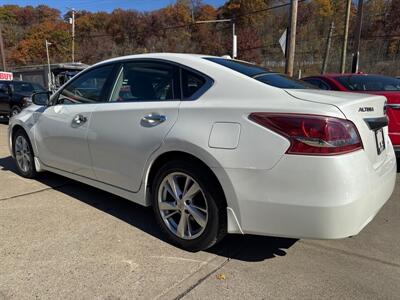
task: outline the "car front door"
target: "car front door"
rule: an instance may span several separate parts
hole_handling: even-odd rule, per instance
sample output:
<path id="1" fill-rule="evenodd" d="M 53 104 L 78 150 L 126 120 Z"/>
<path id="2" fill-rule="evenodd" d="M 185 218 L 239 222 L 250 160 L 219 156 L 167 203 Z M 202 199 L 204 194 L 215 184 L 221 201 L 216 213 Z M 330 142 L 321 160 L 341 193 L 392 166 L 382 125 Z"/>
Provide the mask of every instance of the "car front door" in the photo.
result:
<path id="1" fill-rule="evenodd" d="M 108 99 L 109 87 L 109 82 L 113 81 L 112 77 L 114 65 L 109 65 L 101 66 L 83 73 L 71 82 L 55 95 L 52 100 L 54 105 L 47 108 L 40 114 L 34 130 L 36 144 L 40 161 L 45 165 L 50 167 L 71 173 L 91 178 L 95 178 L 92 168 L 90 155 L 87 140 L 87 135 L 93 112 L 98 104 Z"/>
<path id="2" fill-rule="evenodd" d="M 93 169 L 98 180 L 133 192 L 139 191 L 143 172 L 146 162 L 152 153 L 160 147 L 165 137 L 176 121 L 181 97 L 179 83 L 179 72 L 178 67 L 166 63 L 147 61 L 130 61 L 121 65 L 108 103 L 98 105 L 93 113 L 88 136 L 89 145 L 93 163 Z"/>

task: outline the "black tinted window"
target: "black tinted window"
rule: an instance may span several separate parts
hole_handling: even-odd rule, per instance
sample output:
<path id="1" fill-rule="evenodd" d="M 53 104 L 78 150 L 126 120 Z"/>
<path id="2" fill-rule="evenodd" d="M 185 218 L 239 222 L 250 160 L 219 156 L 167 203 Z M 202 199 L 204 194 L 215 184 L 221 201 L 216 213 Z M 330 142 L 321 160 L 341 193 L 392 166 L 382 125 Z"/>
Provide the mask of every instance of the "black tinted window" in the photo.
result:
<path id="1" fill-rule="evenodd" d="M 0 82 L 0 93 L 9 93 L 9 88 L 7 83 Z"/>
<path id="2" fill-rule="evenodd" d="M 244 62 L 230 59 L 218 58 L 211 57 L 213 58 L 204 58 L 208 60 L 224 66 L 238 72 L 264 83 L 275 87 L 289 89 L 298 89 L 313 88 L 308 84 L 299 80 L 296 80 L 285 75 L 274 73 L 267 69 L 259 66 Z"/>
<path id="3" fill-rule="evenodd" d="M 304 81 L 310 84 L 316 88 L 324 89 L 325 90 L 329 90 L 331 89 L 329 85 L 322 81 L 322 80 L 314 78 L 309 78 L 311 79 L 304 79 Z"/>
<path id="4" fill-rule="evenodd" d="M 162 101 L 180 99 L 180 95 L 177 83 L 177 69 L 169 64 L 146 62 L 133 62 L 124 64 L 116 80 L 111 97 L 111 101 L 116 102 L 150 101 Z"/>
<path id="5" fill-rule="evenodd" d="M 259 81 L 275 87 L 286 89 L 301 89 L 312 88 L 314 87 L 305 82 L 298 80 L 292 78 L 282 74 L 272 73 L 268 73 L 270 74 L 265 74 L 255 77 L 255 79 Z"/>
<path id="6" fill-rule="evenodd" d="M 202 76 L 189 71 L 185 69 L 182 69 L 182 85 L 183 99 L 187 99 L 191 97 L 198 91 L 203 87 L 206 82 L 206 79 L 202 77 Z"/>
<path id="7" fill-rule="evenodd" d="M 106 82 L 113 69 L 113 65 L 108 65 L 106 66 L 97 68 L 84 73 L 69 84 L 61 91 L 58 101 L 59 103 L 70 104 L 93 103 L 100 102 L 104 102 L 103 95 Z"/>
<path id="8" fill-rule="evenodd" d="M 32 93 L 34 91 L 33 87 L 30 83 L 26 82 L 14 82 L 13 85 L 15 94 L 16 93 L 21 93 L 25 94 Z"/>
<path id="9" fill-rule="evenodd" d="M 386 76 L 374 75 L 357 75 L 351 76 L 339 76 L 334 79 L 338 80 L 346 89 L 356 91 L 400 91 L 400 80 L 390 77 Z"/>
<path id="10" fill-rule="evenodd" d="M 271 72 L 267 69 L 259 66 L 244 62 L 230 59 L 219 58 L 215 57 L 210 57 L 212 58 L 204 58 L 207 60 L 211 61 L 229 68 L 245 75 L 252 77 L 256 75 L 268 72 Z"/>
<path id="11" fill-rule="evenodd" d="M 45 91 L 45 90 L 41 85 L 34 83 L 32 83 L 33 89 L 34 87 L 34 92 L 38 92 Z"/>

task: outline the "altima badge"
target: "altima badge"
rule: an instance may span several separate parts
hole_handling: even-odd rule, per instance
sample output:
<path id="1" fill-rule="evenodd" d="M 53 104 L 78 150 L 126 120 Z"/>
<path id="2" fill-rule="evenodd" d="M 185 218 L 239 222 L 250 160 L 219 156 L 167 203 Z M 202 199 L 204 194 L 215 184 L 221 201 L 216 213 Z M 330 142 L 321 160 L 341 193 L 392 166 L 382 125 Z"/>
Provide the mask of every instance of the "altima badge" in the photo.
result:
<path id="1" fill-rule="evenodd" d="M 374 108 L 372 107 L 360 107 L 358 111 L 359 112 L 373 112 L 374 110 Z"/>

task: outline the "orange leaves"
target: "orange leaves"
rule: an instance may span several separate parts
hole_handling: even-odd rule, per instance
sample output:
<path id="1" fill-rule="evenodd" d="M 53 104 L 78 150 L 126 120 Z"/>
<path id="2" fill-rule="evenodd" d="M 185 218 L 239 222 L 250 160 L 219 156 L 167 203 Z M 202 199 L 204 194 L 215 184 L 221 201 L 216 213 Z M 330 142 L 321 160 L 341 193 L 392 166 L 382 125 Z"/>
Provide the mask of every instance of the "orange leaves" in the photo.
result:
<path id="1" fill-rule="evenodd" d="M 67 55 L 70 43 L 70 35 L 68 31 L 68 25 L 62 22 L 56 22 L 46 21 L 44 22 L 32 27 L 25 33 L 24 37 L 16 46 L 14 50 L 11 54 L 11 58 L 16 64 L 20 64 L 43 63 L 46 57 L 45 46 L 45 41 L 46 39 L 52 43 L 51 49 L 52 59 L 64 59 Z"/>

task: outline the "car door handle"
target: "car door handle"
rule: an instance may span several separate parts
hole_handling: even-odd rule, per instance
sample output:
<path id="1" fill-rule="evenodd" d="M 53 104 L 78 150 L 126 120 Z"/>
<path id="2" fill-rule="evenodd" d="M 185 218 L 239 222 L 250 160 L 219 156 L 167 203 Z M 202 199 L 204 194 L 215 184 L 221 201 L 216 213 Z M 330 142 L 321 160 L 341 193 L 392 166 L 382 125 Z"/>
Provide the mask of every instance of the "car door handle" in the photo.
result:
<path id="1" fill-rule="evenodd" d="M 142 125 L 147 126 L 155 126 L 167 120 L 166 116 L 164 115 L 156 114 L 152 113 L 152 114 L 145 115 L 141 120 Z"/>
<path id="2" fill-rule="evenodd" d="M 386 104 L 386 108 L 398 110 L 400 110 L 400 104 Z"/>
<path id="3" fill-rule="evenodd" d="M 81 125 L 86 122 L 87 122 L 87 117 L 84 116 L 80 114 L 79 114 L 75 116 L 73 120 L 73 124 L 77 125 Z"/>

